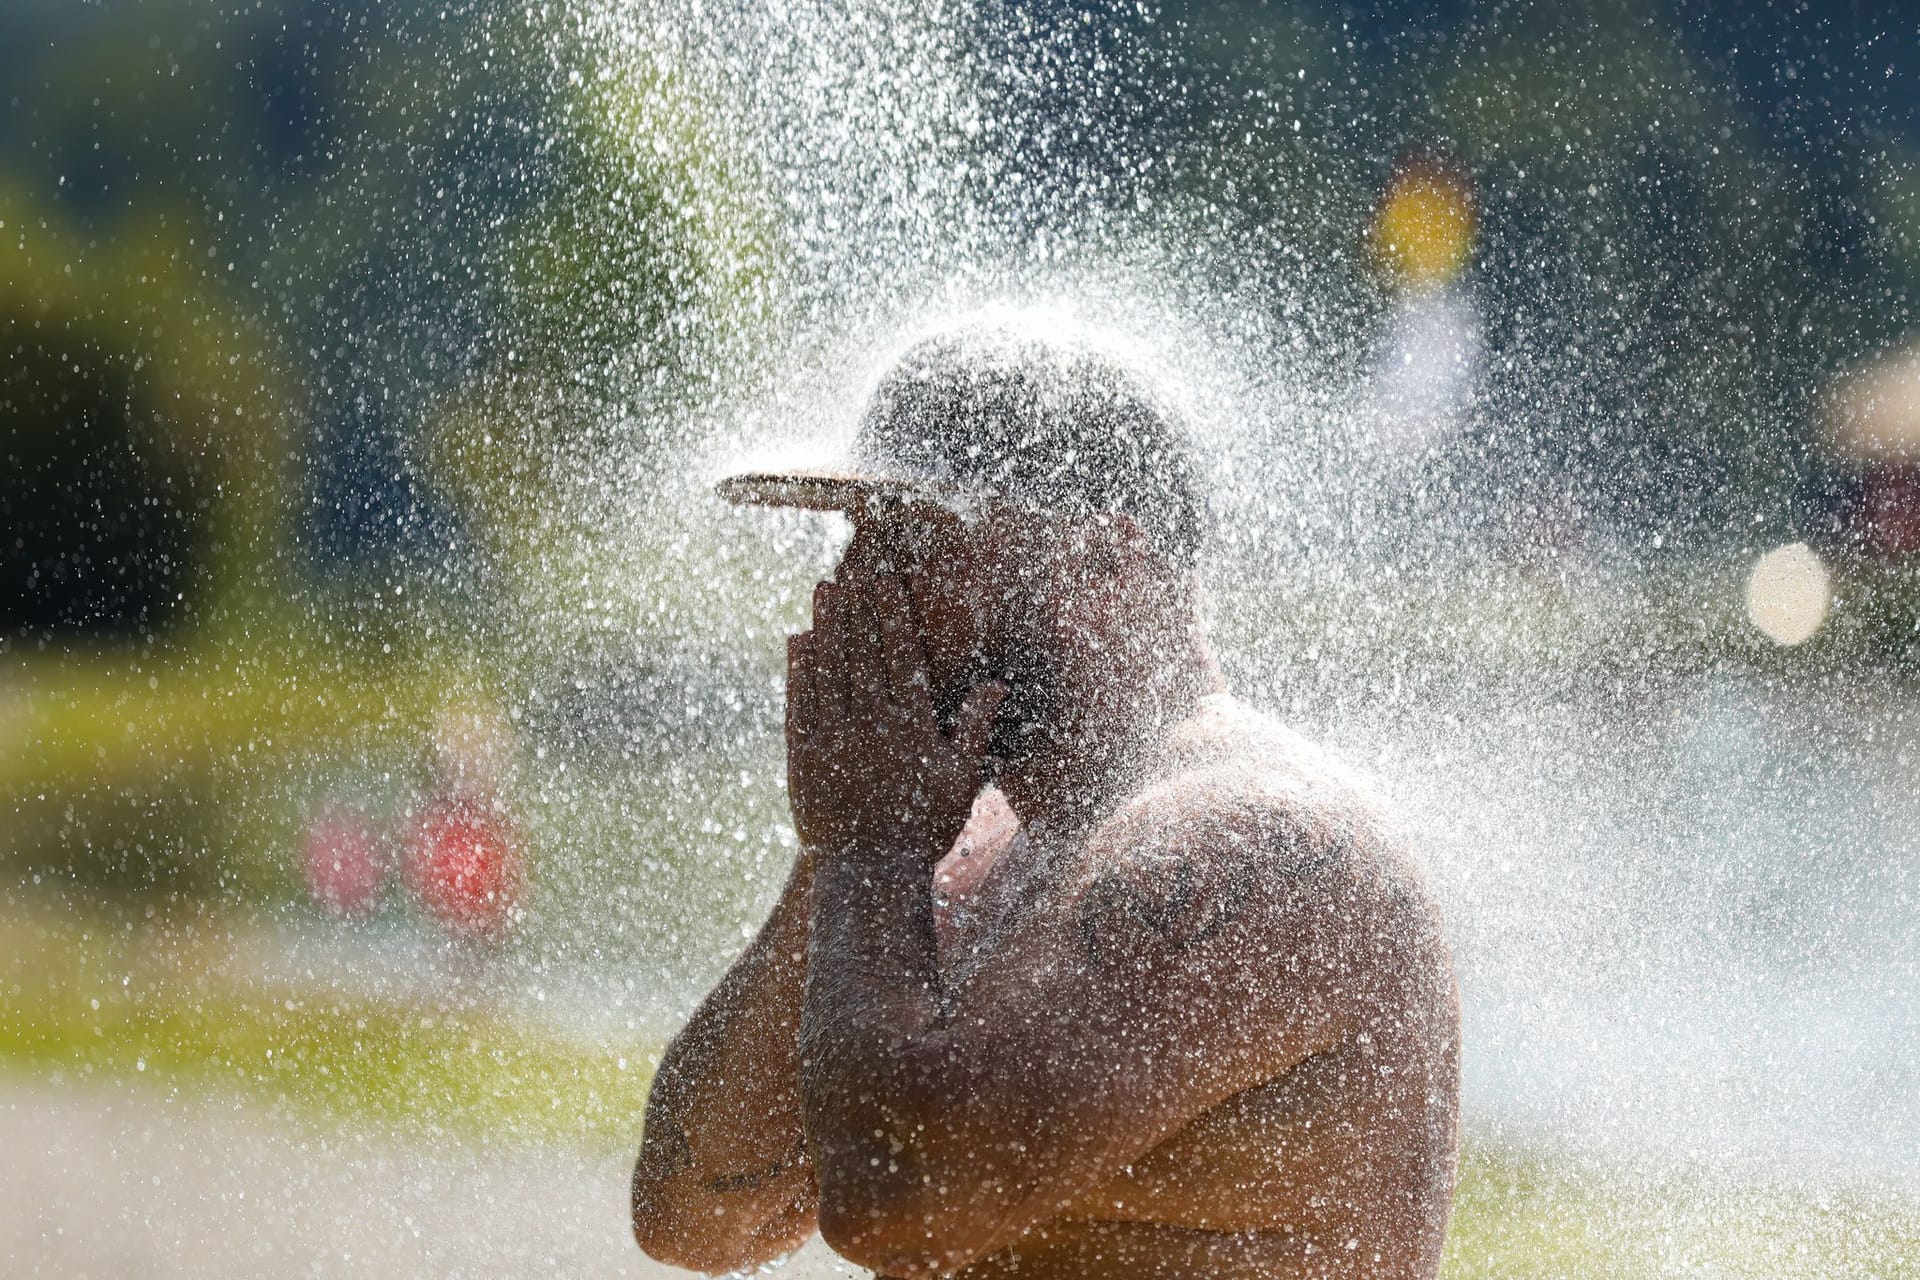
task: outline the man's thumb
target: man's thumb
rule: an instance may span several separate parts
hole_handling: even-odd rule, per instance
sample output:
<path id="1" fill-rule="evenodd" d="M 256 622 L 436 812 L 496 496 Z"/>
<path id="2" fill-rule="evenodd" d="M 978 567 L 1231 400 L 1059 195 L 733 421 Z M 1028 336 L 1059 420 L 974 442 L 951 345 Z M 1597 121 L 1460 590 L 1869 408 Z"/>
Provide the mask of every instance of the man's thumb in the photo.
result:
<path id="1" fill-rule="evenodd" d="M 977 762 L 985 756 L 994 722 L 1009 692 L 1007 684 L 994 680 L 975 686 L 965 698 L 957 716 L 953 740 L 955 748 L 966 761 Z"/>

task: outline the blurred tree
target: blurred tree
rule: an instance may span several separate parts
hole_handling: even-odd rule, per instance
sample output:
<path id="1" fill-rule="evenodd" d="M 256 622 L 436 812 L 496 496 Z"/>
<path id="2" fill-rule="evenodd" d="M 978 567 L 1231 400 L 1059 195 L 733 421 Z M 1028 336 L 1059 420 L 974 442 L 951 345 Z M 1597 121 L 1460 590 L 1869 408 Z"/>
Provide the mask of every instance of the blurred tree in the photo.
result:
<path id="1" fill-rule="evenodd" d="M 688 460 L 710 397 L 731 392 L 766 353 L 781 264 L 774 222 L 749 159 L 727 141 L 726 103 L 699 91 L 688 73 L 643 48 L 568 38 L 559 112 L 569 123 L 544 160 L 557 175 L 546 195 L 502 228 L 487 258 L 506 291 L 484 354 L 463 382 L 425 408 L 421 458 L 426 476 L 450 496 L 490 582 L 516 618 L 529 609 L 548 622 L 543 632 L 565 632 L 580 616 L 553 593 L 572 591 L 613 539 L 632 557 L 649 530 L 632 522 L 662 473 Z"/>
<path id="2" fill-rule="evenodd" d="M 144 237 L 98 246 L 18 197 L 0 196 L 0 521 L 11 533 L 0 554 L 8 589 L 0 598 L 0 634 L 43 645 L 56 634 L 82 632 L 148 638 L 176 617 L 202 630 L 242 626 L 273 605 L 262 589 L 272 575 L 285 524 L 288 433 L 286 405 L 272 374 L 271 344 L 233 323 L 218 289 L 201 282 L 194 238 L 162 223 Z"/>
<path id="3" fill-rule="evenodd" d="M 540 182 L 538 115 L 546 41 L 523 37 L 532 21 L 510 4 L 339 6 L 319 0 L 266 0 L 246 7 L 194 0 L 155 5 L 109 0 L 99 5 L 23 4 L 0 10 L 0 93 L 12 106 L 0 127 L 0 173 L 21 219 L 61 229 L 94 260 L 157 256 L 169 262 L 150 288 L 219 298 L 219 321 L 193 329 L 206 342 L 233 340 L 224 355 L 240 376 L 271 383 L 300 419 L 298 432 L 277 423 L 269 453 L 293 459 L 272 467 L 275 534 L 259 551 L 253 585 L 285 601 L 303 590 L 303 557 L 287 555 L 289 538 L 320 553 L 312 562 L 326 574 L 345 557 L 386 560 L 388 577 L 424 536 L 437 570 L 448 548 L 409 460 L 404 436 L 421 400 L 461 374 L 460 348 L 488 329 L 492 299 L 481 256 L 526 188 Z M 76 302 L 108 330 L 118 327 L 115 293 Z M 367 577 L 341 576 L 352 594 Z"/>

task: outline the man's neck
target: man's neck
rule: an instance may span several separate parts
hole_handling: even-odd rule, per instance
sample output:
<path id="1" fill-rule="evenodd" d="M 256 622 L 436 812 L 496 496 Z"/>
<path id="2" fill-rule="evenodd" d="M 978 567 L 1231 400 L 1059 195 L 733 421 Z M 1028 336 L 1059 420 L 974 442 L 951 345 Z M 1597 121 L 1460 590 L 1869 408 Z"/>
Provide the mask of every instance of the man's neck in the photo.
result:
<path id="1" fill-rule="evenodd" d="M 995 780 L 1024 826 L 1065 835 L 1082 834 L 1141 788 L 1157 750 L 1176 726 L 1190 717 L 1204 696 L 1226 691 L 1224 676 L 1204 643 L 1196 637 L 1175 663 L 1162 662 L 1148 672 L 1115 669 L 1112 679 L 1073 691 L 1033 736 L 1044 745 Z"/>

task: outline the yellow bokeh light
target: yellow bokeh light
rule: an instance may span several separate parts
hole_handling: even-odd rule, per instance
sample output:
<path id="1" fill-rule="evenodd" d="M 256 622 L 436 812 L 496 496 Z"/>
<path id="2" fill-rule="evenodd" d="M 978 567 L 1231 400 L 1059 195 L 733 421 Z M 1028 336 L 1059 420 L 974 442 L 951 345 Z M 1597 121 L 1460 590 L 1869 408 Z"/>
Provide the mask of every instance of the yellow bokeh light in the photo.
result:
<path id="1" fill-rule="evenodd" d="M 1478 222 L 1471 190 L 1463 177 L 1446 167 L 1424 163 L 1407 166 L 1395 175 L 1377 211 L 1369 234 L 1375 261 L 1390 277 L 1415 288 L 1443 284 L 1459 275 L 1470 257 Z"/>

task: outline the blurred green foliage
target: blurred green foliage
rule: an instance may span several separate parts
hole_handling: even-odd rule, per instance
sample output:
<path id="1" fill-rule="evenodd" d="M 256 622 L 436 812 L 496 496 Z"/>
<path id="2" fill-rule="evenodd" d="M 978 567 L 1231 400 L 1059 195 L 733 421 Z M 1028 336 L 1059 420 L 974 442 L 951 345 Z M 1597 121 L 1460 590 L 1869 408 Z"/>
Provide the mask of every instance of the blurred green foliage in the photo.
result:
<path id="1" fill-rule="evenodd" d="M 1366 269 L 1357 236 L 1397 154 L 1409 144 L 1441 143 L 1457 154 L 1479 193 L 1481 244 L 1468 280 L 1485 318 L 1490 373 L 1469 436 L 1471 481 L 1509 506 L 1543 495 L 1565 503 L 1579 525 L 1614 535 L 1669 531 L 1671 544 L 1708 548 L 1814 530 L 1827 537 L 1836 494 L 1851 482 L 1850 464 L 1824 450 L 1812 404 L 1823 381 L 1908 331 L 1919 264 L 1912 202 L 1914 100 L 1920 65 L 1874 35 L 1885 15 L 1799 16 L 1783 6 L 1654 3 L 1469 6 L 1437 13 L 1390 5 L 1368 13 L 1294 0 L 1280 3 L 1182 4 L 1174 78 L 1229 86 L 1223 95 L 1192 94 L 1195 163 L 1179 173 L 1228 227 L 1245 228 L 1233 249 L 1322 305 L 1300 307 L 1311 352 L 1336 367 L 1356 364 L 1388 295 Z"/>
<path id="2" fill-rule="evenodd" d="M 158 921 L 84 912 L 59 914 L 0 907 L 0 1063 L 33 1069 L 58 1081 L 148 1085 L 157 1089 L 217 1087 L 286 1106 L 308 1122 L 350 1117 L 403 1138 L 452 1132 L 502 1140 L 552 1141 L 626 1147 L 644 1103 L 653 1050 L 643 1042 L 597 1045 L 542 1032 L 477 1002 L 410 1003 L 250 980 L 225 924 L 183 910 Z"/>
<path id="3" fill-rule="evenodd" d="M 201 247 L 190 219 L 163 213 L 144 235 L 101 241 L 15 190 L 0 189 L 0 368 L 0 405 L 11 464 L 0 486 L 0 508 L 26 542 L 11 549 L 9 583 L 24 594 L 7 608 L 9 625 L 42 634 L 40 617 L 24 611 L 35 593 L 75 589 L 23 576 L 28 564 L 54 562 L 86 545 L 89 509 L 97 523 L 122 518 L 115 505 L 161 502 L 181 526 L 176 548 L 184 569 L 158 575 L 193 601 L 176 610 L 168 599 L 152 621 L 157 627 L 174 615 L 177 630 L 230 626 L 269 607 L 291 510 L 287 389 L 275 372 L 280 360 L 270 338 L 239 321 L 225 291 L 196 269 Z M 131 453 L 140 475 L 118 491 L 94 492 L 102 467 Z M 91 573 L 111 576 L 116 566 L 96 563 Z"/>
<path id="4" fill-rule="evenodd" d="M 1626 1178 L 1602 1165 L 1582 1168 L 1540 1153 L 1501 1143 L 1477 1144 L 1468 1139 L 1442 1273 L 1448 1280 L 1589 1277 L 1653 1279 L 1696 1272 L 1733 1277 L 1856 1276 L 1866 1280 L 1904 1275 L 1920 1260 L 1920 1220 L 1911 1204 L 1847 1191 L 1809 1196 L 1803 1188 L 1758 1186 L 1703 1174 Z"/>
<path id="5" fill-rule="evenodd" d="M 765 292 L 772 233 L 690 89 L 573 33 L 568 15 L 490 3 L 390 5 L 376 12 L 291 0 L 246 7 L 182 0 L 172 5 L 24 6 L 0 15 L 0 91 L 13 105 L 0 145 L 0 425 L 11 465 L 0 482 L 0 510 L 24 536 L 10 551 L 23 610 L 0 621 L 0 863 L 25 874 L 239 901 L 282 901 L 293 890 L 300 826 L 340 772 L 399 774 L 379 803 L 404 804 L 440 708 L 497 685 L 519 636 L 482 594 L 548 577 L 567 459 L 600 447 L 606 415 L 686 393 Z M 335 473 L 370 449 L 372 473 Z"/>
<path id="6" fill-rule="evenodd" d="M 302 825 L 340 791 L 391 819 L 426 786 L 434 721 L 450 704 L 515 711 L 516 752 L 567 743 L 571 776 L 518 760 L 550 910 L 665 895 L 725 918 L 749 915 L 779 815 L 770 707 L 781 627 L 796 622 L 829 538 L 749 534 L 632 499 L 702 427 L 687 405 L 752 372 L 796 321 L 775 158 L 749 154 L 726 85 L 700 82 L 661 50 L 589 31 L 578 7 L 403 3 L 372 10 L 304 1 L 24 6 L 0 14 L 0 91 L 14 107 L 0 149 L 0 404 L 13 469 L 0 497 L 84 551 L 145 541 L 171 599 L 115 617 L 112 592 L 0 635 L 0 863 L 17 875 L 239 903 L 283 904 L 295 895 Z M 1916 255 L 1911 147 L 1869 121 L 1818 155 L 1751 94 L 1700 26 L 1649 8 L 1488 11 L 1430 27 L 1395 10 L 1366 21 L 1317 3 L 1175 6 L 1163 25 L 1114 11 L 1152 57 L 1109 68 L 1117 95 L 1164 90 L 1164 102 L 1110 106 L 1169 162 L 1102 188 L 1162 190 L 1204 213 L 1223 272 L 1253 272 L 1317 304 L 1294 315 L 1319 359 L 1352 365 L 1389 300 L 1361 253 L 1364 228 L 1397 147 L 1446 139 L 1476 179 L 1484 236 L 1472 283 L 1486 304 L 1495 366 L 1526 374 L 1492 389 L 1467 460 L 1508 493 L 1575 492 L 1587 516 L 1648 534 L 1691 519 L 1715 553 L 1586 573 L 1496 554 L 1442 570 L 1295 578 L 1247 566 L 1219 621 L 1249 687 L 1316 696 L 1333 680 L 1423 689 L 1519 678 L 1570 690 L 1735 665 L 1820 678 L 1872 664 L 1910 670 L 1920 601 L 1907 566 L 1842 556 L 1833 625 L 1801 651 L 1775 651 L 1739 615 L 1741 556 L 1771 540 L 1804 534 L 1844 548 L 1808 405 L 1822 377 L 1904 328 Z M 659 781 L 662 741 L 695 755 L 677 792 Z M 753 829 L 739 849 L 726 810 L 733 790 Z M 1086 124 L 1085 103 L 1034 105 Z"/>
<path id="7" fill-rule="evenodd" d="M 32 682 L 9 690 L 0 706 L 0 792 L 9 802 L 8 820 L 0 826 L 0 861 L 24 875 L 105 887 L 180 893 L 228 902 L 281 902 L 299 891 L 296 853 L 306 809 L 325 800 L 326 768 L 372 761 L 406 774 L 420 769 L 432 716 L 457 686 L 442 662 L 396 669 L 303 661 L 298 648 L 275 658 L 127 656 L 100 663 L 43 661 L 27 669 Z"/>
<path id="8" fill-rule="evenodd" d="M 624 364 L 622 383 L 644 397 L 664 385 L 716 379 L 715 360 L 752 358 L 744 328 L 766 323 L 777 233 L 747 155 L 729 149 L 721 102 L 703 100 L 685 72 L 649 64 L 644 52 L 590 56 L 571 72 L 578 86 L 567 114 L 576 160 L 563 187 L 542 204 L 504 253 L 523 358 L 547 381 L 562 382 L 598 359 Z M 675 441 L 661 438 L 652 447 L 670 451 Z"/>

